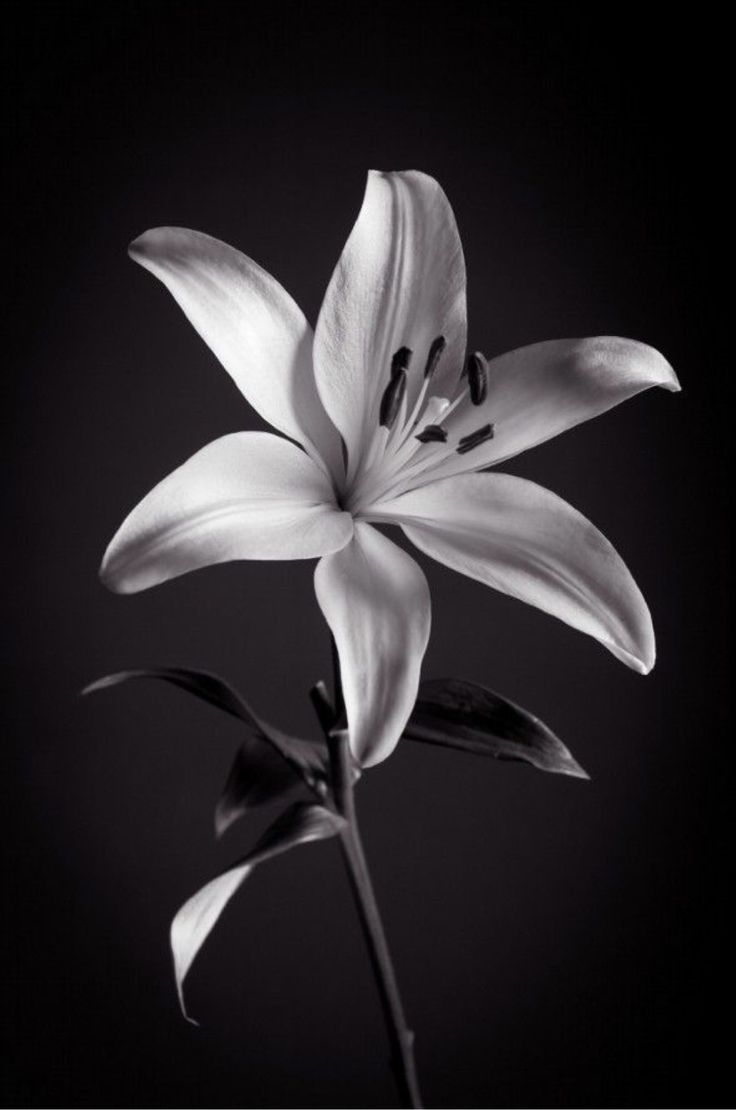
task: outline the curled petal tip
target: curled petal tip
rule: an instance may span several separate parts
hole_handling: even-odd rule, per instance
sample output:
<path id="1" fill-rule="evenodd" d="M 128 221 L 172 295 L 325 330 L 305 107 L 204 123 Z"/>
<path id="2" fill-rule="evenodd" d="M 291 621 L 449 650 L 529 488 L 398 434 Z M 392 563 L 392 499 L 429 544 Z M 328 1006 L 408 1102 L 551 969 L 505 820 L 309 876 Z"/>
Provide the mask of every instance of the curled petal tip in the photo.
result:
<path id="1" fill-rule="evenodd" d="M 139 261 L 141 257 L 145 252 L 145 242 L 149 232 L 144 232 L 129 243 L 127 250 L 129 257 L 135 261 Z"/>
<path id="2" fill-rule="evenodd" d="M 641 675 L 648 675 L 652 670 L 655 664 L 656 655 L 653 642 L 651 646 L 639 649 L 637 654 L 633 654 L 631 651 L 620 648 L 618 649 L 611 645 L 607 645 L 615 656 L 632 670 Z"/>
<path id="3" fill-rule="evenodd" d="M 150 248 L 163 239 L 169 229 L 165 228 L 154 228 L 147 230 L 130 242 L 128 246 L 128 254 L 135 262 L 142 262 L 150 252 Z"/>
<path id="4" fill-rule="evenodd" d="M 119 587 L 110 573 L 108 557 L 105 556 L 98 570 L 98 578 L 102 585 L 114 592 L 120 592 Z"/>
<path id="5" fill-rule="evenodd" d="M 383 179 L 389 181 L 392 179 L 402 179 L 408 182 L 413 182 L 420 184 L 424 187 L 433 187 L 440 188 L 436 179 L 430 175 L 420 170 L 413 169 L 395 170 L 387 170 L 369 169 L 367 176 L 368 180 L 375 179 Z"/>
<path id="6" fill-rule="evenodd" d="M 643 675 L 648 675 L 654 668 L 656 660 L 656 647 L 653 632 L 652 633 L 651 642 L 639 662 L 638 671 Z"/>
<path id="7" fill-rule="evenodd" d="M 134 587 L 119 572 L 115 572 L 112 558 L 106 552 L 98 571 L 98 577 L 101 583 L 112 592 L 123 595 L 136 592 Z"/>
<path id="8" fill-rule="evenodd" d="M 656 644 L 655 635 L 650 613 L 647 606 L 646 614 L 648 618 L 643 629 L 640 643 L 636 655 L 630 664 L 639 674 L 646 675 L 650 673 L 654 667 L 656 660 Z"/>
<path id="9" fill-rule="evenodd" d="M 659 352 L 655 352 L 661 360 L 662 366 L 662 377 L 659 384 L 668 391 L 677 392 L 681 391 L 682 387 L 676 374 L 672 366 Z"/>
<path id="10" fill-rule="evenodd" d="M 673 392 L 679 392 L 681 387 L 675 371 L 669 362 L 659 350 L 647 344 L 641 342 L 631 341 L 637 348 L 642 364 L 649 364 L 652 383 Z"/>
<path id="11" fill-rule="evenodd" d="M 636 668 L 641 675 L 648 675 L 653 669 L 656 661 L 653 655 L 650 660 L 643 661 L 639 661 L 639 666 Z"/>
<path id="12" fill-rule="evenodd" d="M 614 638 L 602 641 L 615 657 L 636 673 L 643 675 L 649 674 L 655 665 L 656 657 L 656 642 L 650 612 L 636 584 L 631 579 L 632 591 L 632 600 L 635 604 L 629 615 L 629 626 L 627 631 L 622 630 Z"/>
<path id="13" fill-rule="evenodd" d="M 113 593 L 121 595 L 130 595 L 141 591 L 164 580 L 161 576 L 157 577 L 146 573 L 136 566 L 119 548 L 116 535 L 107 548 L 98 571 L 98 577 L 101 583 Z"/>
<path id="14" fill-rule="evenodd" d="M 679 391 L 681 387 L 673 367 L 658 349 L 642 341 L 615 336 L 598 336 L 577 341 L 573 346 L 573 357 L 586 377 L 592 375 L 592 380 L 602 386 L 617 387 L 623 384 L 627 388 L 626 395 L 631 396 L 644 389 L 659 386 L 671 391 Z"/>

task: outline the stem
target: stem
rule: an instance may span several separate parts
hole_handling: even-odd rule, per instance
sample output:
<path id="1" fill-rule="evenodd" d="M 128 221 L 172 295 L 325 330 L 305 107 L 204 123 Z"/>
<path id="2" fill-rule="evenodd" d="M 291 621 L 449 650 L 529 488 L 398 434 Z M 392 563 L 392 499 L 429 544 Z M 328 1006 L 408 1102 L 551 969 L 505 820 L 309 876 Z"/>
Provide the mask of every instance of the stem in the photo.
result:
<path id="1" fill-rule="evenodd" d="M 335 724 L 339 722 L 345 711 L 343 691 L 342 687 L 339 655 L 334 636 L 331 635 L 330 639 L 331 645 L 331 656 L 333 673 Z"/>
<path id="2" fill-rule="evenodd" d="M 414 1035 L 407 1024 L 390 955 L 357 824 L 352 781 L 352 761 L 346 731 L 340 731 L 328 737 L 337 807 L 347 822 L 340 834 L 341 847 L 377 984 L 392 1051 L 392 1065 L 404 1107 L 421 1108 L 422 1104 L 413 1052 Z"/>

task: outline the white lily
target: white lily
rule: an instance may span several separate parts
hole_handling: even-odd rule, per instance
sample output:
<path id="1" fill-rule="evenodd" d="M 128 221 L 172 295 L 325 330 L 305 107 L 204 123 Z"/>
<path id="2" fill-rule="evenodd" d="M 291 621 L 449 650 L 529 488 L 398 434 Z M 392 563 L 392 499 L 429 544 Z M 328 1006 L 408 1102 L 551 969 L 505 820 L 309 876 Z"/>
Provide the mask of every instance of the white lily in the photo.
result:
<path id="1" fill-rule="evenodd" d="M 107 586 L 122 592 L 138 591 L 203 566 L 238 559 L 320 559 L 315 572 L 316 596 L 338 646 L 351 749 L 364 767 L 382 761 L 394 749 L 413 707 L 430 628 L 430 597 L 425 575 L 413 558 L 371 525 L 376 522 L 397 524 L 417 547 L 443 564 L 538 607 L 595 638 L 632 669 L 646 674 L 654 664 L 655 646 L 650 612 L 628 569 L 604 535 L 567 503 L 531 481 L 493 472 L 478 473 L 597 415 L 650 386 L 680 389 L 672 368 L 656 350 L 639 342 L 611 337 L 540 342 L 485 362 L 479 355 L 466 360 L 465 264 L 453 212 L 439 184 L 421 172 L 370 172 L 361 210 L 327 290 L 314 334 L 299 308 L 277 281 L 244 255 L 207 235 L 176 228 L 151 229 L 131 244 L 130 255 L 162 281 L 253 407 L 285 437 L 256 431 L 227 435 L 205 446 L 155 487 L 129 515 L 107 548 L 100 573 Z"/>

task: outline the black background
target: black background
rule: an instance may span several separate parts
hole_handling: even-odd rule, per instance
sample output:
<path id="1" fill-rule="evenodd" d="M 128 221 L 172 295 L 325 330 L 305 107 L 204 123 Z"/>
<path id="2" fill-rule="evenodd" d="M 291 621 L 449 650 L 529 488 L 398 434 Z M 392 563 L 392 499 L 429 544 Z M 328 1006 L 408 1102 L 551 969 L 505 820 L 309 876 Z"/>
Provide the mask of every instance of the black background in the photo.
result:
<path id="1" fill-rule="evenodd" d="M 405 743 L 359 785 L 364 832 L 416 1042 L 425 1096 L 429 1106 L 731 1106 L 718 1082 L 726 1020 L 717 1015 L 725 955 L 715 938 L 728 890 L 727 852 L 715 821 L 726 731 L 715 710 L 725 672 L 724 510 L 718 488 L 730 415 L 709 321 L 712 181 L 719 173 L 710 69 L 717 27 L 644 7 L 598 10 L 497 4 L 475 14 L 463 6 L 126 5 L 119 10 L 70 4 L 8 6 L 21 23 L 6 39 L 12 196 L 5 209 L 6 269 L 12 278 L 7 334 L 5 473 L 10 478 L 8 638 L 4 792 L 8 947 L 2 1015 L 8 1103 L 26 1106 L 393 1106 L 382 1020 L 335 844 L 310 845 L 261 869 L 228 909 L 191 975 L 189 1001 L 203 1028 L 188 1027 L 177 1014 L 166 935 L 171 916 L 189 894 L 250 844 L 268 815 L 255 815 L 214 843 L 211 810 L 238 738 L 237 725 L 173 689 L 137 687 L 79 700 L 77 690 L 100 674 L 134 664 L 181 663 L 223 673 L 269 717 L 295 732 L 315 730 L 305 690 L 329 669 L 326 636 L 311 588 L 312 564 L 240 563 L 200 572 L 131 599 L 108 595 L 95 578 L 102 550 L 125 513 L 156 481 L 204 443 L 228 431 L 261 426 L 160 285 L 126 259 L 126 242 L 152 225 L 189 225 L 237 245 L 277 276 L 314 322 L 328 278 L 360 205 L 366 169 L 420 168 L 438 178 L 454 206 L 467 259 L 471 343 L 491 354 L 552 336 L 622 334 L 657 345 L 679 371 L 684 393 L 652 392 L 506 465 L 552 488 L 596 522 L 622 552 L 650 603 L 659 640 L 659 664 L 645 680 L 563 625 L 423 559 L 433 594 L 433 629 L 424 675 L 459 674 L 488 684 L 533 709 L 563 737 L 594 778 L 590 784 Z"/>

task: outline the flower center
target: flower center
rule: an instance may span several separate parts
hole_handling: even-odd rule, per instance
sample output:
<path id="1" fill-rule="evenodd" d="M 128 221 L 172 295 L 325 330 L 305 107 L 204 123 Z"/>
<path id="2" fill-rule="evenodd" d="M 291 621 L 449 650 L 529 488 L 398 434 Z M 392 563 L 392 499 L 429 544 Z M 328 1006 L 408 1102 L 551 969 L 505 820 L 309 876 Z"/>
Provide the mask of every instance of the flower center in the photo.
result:
<path id="1" fill-rule="evenodd" d="M 432 380 L 446 347 L 445 337 L 439 336 L 433 340 L 427 353 L 423 374 L 414 402 L 410 406 L 408 400 L 408 384 L 413 351 L 404 345 L 392 356 L 388 381 L 382 394 L 378 414 L 378 424 L 368 445 L 352 486 L 345 499 L 345 507 L 355 515 L 365 511 L 374 503 L 407 491 L 432 479 L 432 472 L 455 454 L 465 455 L 494 436 L 494 425 L 488 421 L 466 435 L 453 434 L 452 416 L 460 409 L 482 405 L 488 395 L 488 372 L 485 358 L 480 352 L 470 353 L 449 398 L 431 391 Z"/>

